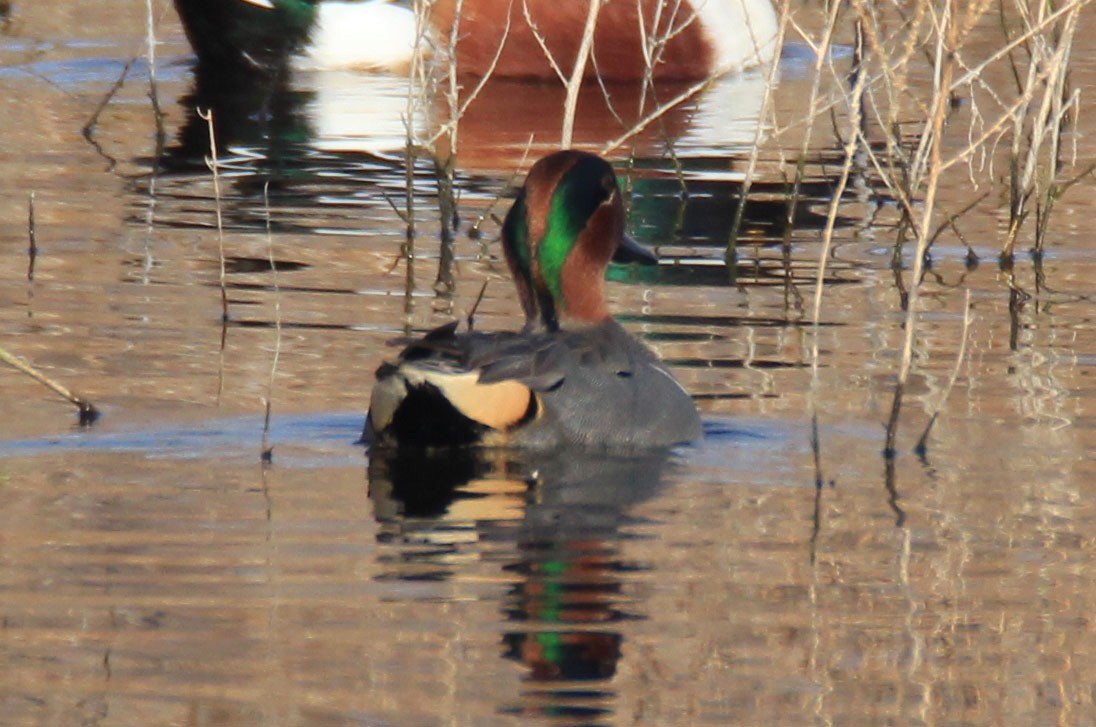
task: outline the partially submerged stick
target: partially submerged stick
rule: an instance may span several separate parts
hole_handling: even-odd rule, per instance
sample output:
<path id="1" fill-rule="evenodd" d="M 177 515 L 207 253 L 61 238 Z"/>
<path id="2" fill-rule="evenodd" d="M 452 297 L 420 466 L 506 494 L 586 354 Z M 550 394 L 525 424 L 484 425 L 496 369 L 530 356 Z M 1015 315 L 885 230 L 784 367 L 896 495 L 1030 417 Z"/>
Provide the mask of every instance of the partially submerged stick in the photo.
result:
<path id="1" fill-rule="evenodd" d="M 27 278 L 28 282 L 33 282 L 35 263 L 38 252 L 36 236 L 35 203 L 35 192 L 31 191 L 29 195 L 28 208 L 28 261 Z"/>
<path id="2" fill-rule="evenodd" d="M 913 451 L 923 457 L 927 451 L 927 442 L 930 432 L 945 404 L 958 378 L 962 364 L 965 359 L 965 354 L 968 341 L 971 318 L 970 289 L 968 288 L 965 295 L 963 324 L 959 346 L 956 356 L 955 365 L 942 395 L 916 445 Z"/>
<path id="3" fill-rule="evenodd" d="M 218 239 L 219 277 L 222 310 L 220 343 L 218 357 L 217 401 L 219 406 L 224 384 L 224 359 L 227 340 L 227 326 L 229 318 L 226 279 L 226 268 L 220 183 L 218 171 L 219 167 L 213 109 L 204 110 L 200 108 L 195 108 L 197 115 L 207 123 L 209 136 L 210 154 L 205 161 L 212 174 L 213 187 L 215 200 L 216 220 Z"/>
<path id="4" fill-rule="evenodd" d="M 146 0 L 146 24 L 149 91 L 149 97 L 153 111 L 157 134 L 157 147 L 162 146 L 165 136 L 164 121 L 165 115 L 159 103 L 156 70 L 156 49 L 157 41 L 155 31 L 155 21 L 152 0 Z"/>
<path id="5" fill-rule="evenodd" d="M 930 240 L 928 226 L 933 217 L 942 171 L 944 148 L 943 133 L 949 107 L 949 96 L 944 90 L 952 88 L 952 82 L 958 64 L 954 51 L 958 46 L 959 28 L 948 7 L 940 19 L 940 28 L 934 58 L 934 83 L 936 88 L 929 118 L 930 136 L 926 151 L 927 160 L 924 195 L 921 207 L 921 223 L 916 226 L 917 239 L 912 268 L 911 284 L 906 305 L 901 354 L 890 415 L 886 427 L 885 456 L 890 458 L 894 457 L 901 404 L 912 368 L 920 289 L 927 251 Z"/>
<path id="6" fill-rule="evenodd" d="M 43 374 L 28 364 L 17 358 L 0 346 L 0 360 L 22 372 L 46 386 L 78 407 L 79 415 L 79 422 L 81 426 L 89 426 L 99 417 L 100 413 L 90 402 L 74 393 L 66 387 Z"/>
<path id="7" fill-rule="evenodd" d="M 23 361 L 18 359 L 0 346 L 0 360 L 33 378 L 54 391 L 78 407 L 79 415 L 79 422 L 81 426 L 89 426 L 98 418 L 99 412 L 91 403 L 76 394 L 61 384 L 51 379 Z M 34 202 L 35 196 L 33 191 L 29 194 L 28 207 L 28 261 L 27 280 L 33 284 L 35 262 L 38 252 Z"/>
<path id="8" fill-rule="evenodd" d="M 123 86 L 130 70 L 138 57 L 133 57 L 124 64 L 122 71 L 112 86 L 100 101 L 98 105 L 81 130 L 84 137 L 90 142 L 93 138 L 94 132 L 98 124 L 100 116 L 114 97 Z"/>
<path id="9" fill-rule="evenodd" d="M 261 446 L 261 461 L 266 464 L 271 464 L 273 456 L 273 447 L 269 440 L 273 392 L 280 354 L 282 338 L 282 329 L 280 295 L 276 261 L 274 256 L 269 199 L 269 181 L 263 184 L 264 218 L 266 230 L 267 250 L 274 296 L 275 330 L 275 343 L 268 381 L 266 394 L 264 398 L 264 421 Z"/>
<path id="10" fill-rule="evenodd" d="M 212 174 L 215 202 L 219 260 L 219 278 L 222 308 L 222 322 L 228 322 L 228 313 L 226 279 L 226 269 L 224 249 L 223 219 L 221 203 L 221 194 L 218 170 L 219 166 L 215 132 L 212 109 L 204 110 L 199 108 L 195 110 L 201 119 L 207 122 L 210 148 L 210 156 L 206 158 L 206 164 Z"/>

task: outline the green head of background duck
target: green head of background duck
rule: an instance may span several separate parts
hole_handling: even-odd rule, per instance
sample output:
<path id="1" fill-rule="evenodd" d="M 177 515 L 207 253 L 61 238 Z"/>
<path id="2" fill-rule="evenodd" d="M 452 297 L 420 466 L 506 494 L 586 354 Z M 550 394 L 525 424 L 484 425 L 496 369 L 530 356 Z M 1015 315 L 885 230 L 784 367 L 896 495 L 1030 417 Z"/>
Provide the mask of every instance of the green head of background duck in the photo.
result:
<path id="1" fill-rule="evenodd" d="M 565 150 L 541 159 L 533 166 L 502 227 L 503 247 L 527 321 L 523 331 L 502 333 L 456 332 L 456 322 L 437 329 L 405 348 L 396 363 L 379 367 L 363 439 L 378 447 L 423 448 L 479 445 L 543 449 L 564 446 L 615 450 L 664 447 L 697 439 L 702 433 L 700 418 L 690 397 L 651 350 L 631 336 L 611 317 L 605 295 L 605 271 L 616 250 L 625 243 L 623 202 L 612 167 L 597 155 Z"/>

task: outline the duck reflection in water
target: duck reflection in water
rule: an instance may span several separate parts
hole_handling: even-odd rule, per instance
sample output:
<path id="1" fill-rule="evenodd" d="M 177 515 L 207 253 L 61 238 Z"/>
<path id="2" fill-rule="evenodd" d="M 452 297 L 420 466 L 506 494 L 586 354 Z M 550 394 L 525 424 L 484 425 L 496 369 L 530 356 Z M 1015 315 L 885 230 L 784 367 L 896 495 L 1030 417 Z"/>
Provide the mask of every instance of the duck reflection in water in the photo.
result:
<path id="1" fill-rule="evenodd" d="M 621 457 L 570 452 L 540 453 L 465 448 L 431 453 L 371 452 L 369 466 L 369 494 L 385 542 L 414 551 L 424 541 L 435 547 L 428 557 L 436 559 L 435 578 L 459 580 L 476 576 L 460 569 L 469 560 L 452 556 L 463 551 L 476 551 L 481 543 L 513 542 L 512 554 L 501 568 L 513 578 L 500 601 L 502 657 L 524 665 L 527 688 L 512 703 L 500 705 L 501 711 L 529 716 L 588 718 L 610 712 L 615 693 L 608 685 L 624 656 L 621 623 L 645 617 L 642 601 L 624 591 L 624 575 L 643 571 L 643 566 L 625 561 L 620 542 L 629 536 L 621 530 L 635 521 L 632 508 L 655 495 L 671 462 L 668 450 Z M 410 580 L 422 579 L 422 558 L 394 558 L 395 572 L 385 577 Z"/>
<path id="2" fill-rule="evenodd" d="M 204 168 L 204 159 L 209 153 L 209 131 L 198 110 L 212 110 L 219 155 L 224 156 L 232 149 L 245 149 L 257 158 L 279 159 L 300 165 L 313 162 L 316 150 L 348 163 L 367 157 L 403 157 L 407 141 L 408 79 L 391 75 L 344 72 L 310 73 L 295 79 L 291 73 L 268 75 L 241 68 L 212 70 L 196 63 L 190 91 L 178 100 L 186 115 L 170 150 L 168 162 L 187 162 L 195 169 Z M 459 118 L 459 168 L 468 171 L 512 171 L 527 157 L 531 138 L 540 149 L 552 146 L 560 137 L 567 89 L 558 84 L 538 84 L 502 78 L 488 80 Z M 761 110 L 765 84 L 759 73 L 723 79 L 661 115 L 657 124 L 648 124 L 627 140 L 627 150 L 641 156 L 660 157 L 671 144 L 686 139 L 690 145 L 712 145 L 730 152 L 749 149 Z M 612 138 L 623 137 L 652 110 L 651 98 L 638 83 L 618 83 L 588 88 L 579 97 L 575 118 L 574 145 L 599 148 Z M 433 138 L 451 118 L 447 100 L 438 93 L 412 115 L 412 138 L 421 140 Z M 688 90 L 688 84 L 665 82 L 658 85 L 659 98 L 672 98 Z M 440 158 L 452 152 L 444 134 L 435 143 Z"/>
<path id="3" fill-rule="evenodd" d="M 414 38 L 415 24 L 409 10 L 384 2 L 341 3 L 306 0 L 175 0 L 175 6 L 195 54 L 193 90 L 182 101 L 190 117 L 179 136 L 178 156 L 201 163 L 208 152 L 208 130 L 194 109 L 212 109 L 221 148 L 255 145 L 257 153 L 286 153 L 290 141 L 329 151 L 401 154 L 406 146 L 407 121 L 418 139 L 430 138 L 450 120 L 450 104 L 437 77 L 409 90 L 407 64 L 387 60 L 338 62 L 315 60 L 333 55 L 314 52 L 314 45 L 335 45 L 331 39 L 353 27 L 355 35 L 338 44 L 357 53 L 371 52 L 396 37 Z M 658 88 L 645 87 L 639 55 L 630 63 L 618 50 L 640 42 L 636 3 L 618 0 L 604 9 L 598 23 L 598 83 L 589 82 L 580 97 L 576 116 L 575 145 L 600 145 L 632 128 L 662 101 L 676 97 L 701 79 L 770 62 L 774 56 L 775 17 L 769 0 L 703 2 L 697 16 L 683 10 L 671 20 L 669 11 L 657 17 L 718 40 L 722 60 L 696 68 L 702 44 L 679 33 L 670 37 L 655 71 Z M 468 107 L 460 119 L 461 168 L 511 170 L 525 156 L 531 136 L 540 145 L 553 145 L 559 137 L 566 91 L 545 61 L 521 10 L 510 6 L 513 26 L 505 36 L 502 28 L 475 24 L 507 10 L 504 2 L 494 15 L 465 4 L 456 68 L 464 79 L 457 107 Z M 697 112 L 718 116 L 721 134 L 731 130 L 736 139 L 719 139 L 723 147 L 751 144 L 765 93 L 765 72 L 729 73 L 705 91 L 659 117 L 630 144 L 632 153 L 662 153 L 665 144 L 686 135 Z M 552 20 L 538 25 L 553 32 L 554 54 L 564 65 L 582 28 L 585 5 L 577 15 L 548 0 L 538 0 L 530 10 Z M 463 51 L 494 49 L 505 37 L 504 54 L 481 89 L 479 77 L 488 70 Z M 433 8 L 442 30 L 452 23 L 450 3 Z M 421 101 L 419 115 L 408 120 L 408 92 Z M 626 44 L 612 42 L 615 28 L 631 38 Z M 443 61 L 431 64 L 441 76 L 449 69 Z M 694 62 L 686 68 L 673 61 L 679 56 Z M 534 72 L 528 63 L 539 60 L 544 67 Z M 430 45 L 444 48 L 444 34 Z M 749 22 L 733 22 L 744 11 Z M 441 157 L 457 150 L 438 149 Z M 376 43 L 362 34 L 376 33 Z M 369 18 L 353 18 L 359 10 Z"/>

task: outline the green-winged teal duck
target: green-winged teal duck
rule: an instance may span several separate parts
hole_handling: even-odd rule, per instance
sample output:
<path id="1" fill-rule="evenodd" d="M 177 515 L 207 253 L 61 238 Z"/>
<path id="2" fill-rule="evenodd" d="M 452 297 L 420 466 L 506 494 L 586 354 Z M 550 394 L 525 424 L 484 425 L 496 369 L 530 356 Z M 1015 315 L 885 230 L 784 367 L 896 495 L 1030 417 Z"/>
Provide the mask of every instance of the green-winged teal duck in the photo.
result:
<path id="1" fill-rule="evenodd" d="M 702 435 L 701 421 L 691 398 L 652 351 L 625 331 L 610 315 L 605 294 L 605 271 L 616 250 L 626 243 L 624 206 L 613 168 L 597 155 L 561 150 L 536 162 L 503 223 L 503 248 L 527 321 L 522 331 L 501 333 L 457 332 L 457 322 L 438 328 L 405 348 L 396 362 L 378 368 L 363 439 L 377 447 L 414 448 L 477 445 L 544 449 L 571 446 L 611 449 L 664 447 L 697 439 Z"/>

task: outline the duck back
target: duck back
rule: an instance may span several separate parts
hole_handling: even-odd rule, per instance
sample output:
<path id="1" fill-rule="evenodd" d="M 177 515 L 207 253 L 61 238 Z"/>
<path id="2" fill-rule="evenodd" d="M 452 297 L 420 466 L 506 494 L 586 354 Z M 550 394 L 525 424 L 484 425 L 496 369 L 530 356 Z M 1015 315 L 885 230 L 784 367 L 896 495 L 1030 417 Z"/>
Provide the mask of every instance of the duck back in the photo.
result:
<path id="1" fill-rule="evenodd" d="M 378 372 L 364 438 L 382 446 L 411 447 L 447 446 L 453 444 L 542 448 L 573 446 L 611 450 L 665 447 L 699 438 L 702 432 L 699 416 L 690 397 L 651 350 L 628 334 L 614 319 L 602 323 L 549 332 L 525 333 L 457 333 L 455 323 L 438 329 L 405 348 L 396 364 L 385 364 Z"/>

